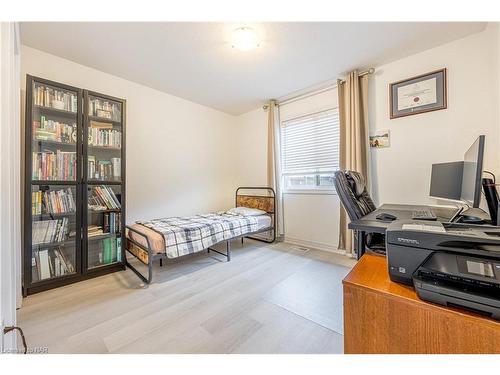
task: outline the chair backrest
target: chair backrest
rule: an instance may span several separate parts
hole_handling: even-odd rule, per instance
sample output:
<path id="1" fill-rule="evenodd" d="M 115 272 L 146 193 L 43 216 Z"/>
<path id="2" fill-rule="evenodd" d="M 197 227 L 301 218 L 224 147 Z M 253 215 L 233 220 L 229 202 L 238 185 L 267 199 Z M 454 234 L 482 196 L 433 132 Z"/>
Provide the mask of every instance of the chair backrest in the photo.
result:
<path id="1" fill-rule="evenodd" d="M 351 221 L 358 219 L 375 210 L 376 207 L 367 190 L 364 177 L 360 173 L 353 171 L 345 171 L 341 170 L 336 172 L 335 173 L 335 186 L 340 199 Z"/>

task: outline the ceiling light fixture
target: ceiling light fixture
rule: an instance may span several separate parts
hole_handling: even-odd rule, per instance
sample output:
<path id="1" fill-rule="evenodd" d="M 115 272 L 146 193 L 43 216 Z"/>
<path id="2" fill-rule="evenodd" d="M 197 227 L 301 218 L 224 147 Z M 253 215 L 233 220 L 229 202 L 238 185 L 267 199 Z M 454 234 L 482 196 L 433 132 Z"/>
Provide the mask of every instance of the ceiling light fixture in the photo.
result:
<path id="1" fill-rule="evenodd" d="M 252 28 L 246 27 L 242 27 L 233 31 L 232 40 L 232 47 L 242 51 L 247 51 L 255 48 L 259 46 L 258 37 L 256 32 Z"/>

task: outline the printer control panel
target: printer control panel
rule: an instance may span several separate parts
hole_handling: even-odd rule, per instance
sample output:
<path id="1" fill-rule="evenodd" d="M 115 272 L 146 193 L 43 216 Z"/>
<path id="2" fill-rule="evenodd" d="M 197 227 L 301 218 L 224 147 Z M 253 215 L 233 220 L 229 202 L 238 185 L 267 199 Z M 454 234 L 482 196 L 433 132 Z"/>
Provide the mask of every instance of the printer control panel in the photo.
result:
<path id="1" fill-rule="evenodd" d="M 495 287 L 500 288 L 500 260 L 493 260 L 491 259 L 444 252 L 435 252 L 418 268 L 416 273 L 421 276 L 434 278 L 443 280 L 447 280 L 451 282 L 459 282 L 480 287 Z"/>

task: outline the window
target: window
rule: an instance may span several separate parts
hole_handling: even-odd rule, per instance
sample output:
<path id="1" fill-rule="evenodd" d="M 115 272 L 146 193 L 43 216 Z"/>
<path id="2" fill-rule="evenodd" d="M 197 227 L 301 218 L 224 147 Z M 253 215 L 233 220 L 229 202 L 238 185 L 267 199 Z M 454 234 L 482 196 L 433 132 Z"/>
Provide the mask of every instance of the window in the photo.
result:
<path id="1" fill-rule="evenodd" d="M 332 109 L 281 122 L 282 157 L 282 170 L 285 190 L 334 190 L 334 173 L 339 167 L 339 118 L 337 109 Z"/>

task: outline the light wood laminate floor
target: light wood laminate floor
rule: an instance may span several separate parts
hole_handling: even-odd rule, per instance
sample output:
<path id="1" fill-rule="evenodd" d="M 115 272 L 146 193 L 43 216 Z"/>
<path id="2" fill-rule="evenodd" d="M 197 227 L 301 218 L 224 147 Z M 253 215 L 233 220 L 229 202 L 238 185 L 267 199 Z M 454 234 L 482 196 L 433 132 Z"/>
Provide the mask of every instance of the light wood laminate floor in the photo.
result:
<path id="1" fill-rule="evenodd" d="M 49 353 L 343 353 L 342 318 L 342 279 L 354 264 L 353 260 L 340 255 L 314 250 L 304 252 L 284 243 L 269 245 L 254 241 L 247 240 L 243 246 L 238 242 L 233 243 L 232 262 L 219 261 L 220 256 L 203 253 L 169 263 L 161 267 L 156 263 L 153 283 L 146 288 L 130 270 L 109 275 L 27 297 L 18 313 L 18 323 L 24 330 L 29 347 L 47 347 Z"/>

